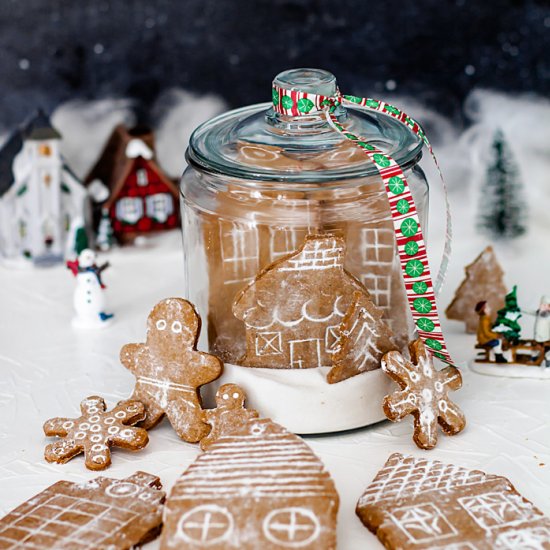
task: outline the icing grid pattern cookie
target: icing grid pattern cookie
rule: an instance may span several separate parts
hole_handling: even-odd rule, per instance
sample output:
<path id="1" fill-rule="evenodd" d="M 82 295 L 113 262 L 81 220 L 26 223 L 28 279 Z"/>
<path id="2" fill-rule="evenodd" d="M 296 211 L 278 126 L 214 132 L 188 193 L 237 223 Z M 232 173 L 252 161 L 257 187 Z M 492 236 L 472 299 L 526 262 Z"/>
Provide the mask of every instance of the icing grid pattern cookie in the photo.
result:
<path id="1" fill-rule="evenodd" d="M 384 546 L 389 549 L 458 550 L 548 550 L 550 546 L 550 519 L 545 517 L 533 504 L 521 496 L 506 478 L 432 461 L 393 454 L 359 500 L 356 509 L 357 514 L 368 529 L 375 533 Z"/>
<path id="2" fill-rule="evenodd" d="M 123 480 L 117 480 L 101 477 L 82 484 L 60 481 L 21 505 L 0 520 L 0 546 L 3 550 L 22 549 L 35 550 L 47 548 L 79 550 L 95 550 L 99 548 L 110 548 L 125 549 L 154 538 L 160 529 L 165 493 L 159 490 L 161 481 L 156 477 L 141 471 Z"/>

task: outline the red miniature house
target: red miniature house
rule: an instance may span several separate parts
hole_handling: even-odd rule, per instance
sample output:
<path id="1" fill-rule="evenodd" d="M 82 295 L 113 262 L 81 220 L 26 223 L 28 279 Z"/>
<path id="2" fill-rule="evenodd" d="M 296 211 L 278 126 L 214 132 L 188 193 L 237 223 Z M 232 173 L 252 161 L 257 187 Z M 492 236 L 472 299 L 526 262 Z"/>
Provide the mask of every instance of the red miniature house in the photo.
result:
<path id="1" fill-rule="evenodd" d="M 179 191 L 177 185 L 165 174 L 156 161 L 153 134 L 148 128 L 139 127 L 129 130 L 119 124 L 112 133 L 102 153 L 86 179 L 86 186 L 98 180 L 109 189 L 109 197 L 98 206 L 97 220 L 101 211 L 107 211 L 111 222 L 113 233 L 119 242 L 130 242 L 137 236 L 179 227 Z"/>

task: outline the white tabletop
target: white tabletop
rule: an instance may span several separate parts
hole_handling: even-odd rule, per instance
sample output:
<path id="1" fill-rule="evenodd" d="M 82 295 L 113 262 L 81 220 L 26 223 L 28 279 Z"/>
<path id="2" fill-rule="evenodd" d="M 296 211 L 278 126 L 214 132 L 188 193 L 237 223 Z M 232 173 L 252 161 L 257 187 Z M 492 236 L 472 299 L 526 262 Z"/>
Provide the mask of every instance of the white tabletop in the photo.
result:
<path id="1" fill-rule="evenodd" d="M 107 256 L 113 266 L 105 274 L 110 309 L 116 313 L 116 323 L 102 331 L 75 332 L 71 327 L 73 278 L 62 266 L 42 270 L 14 271 L 0 266 L 0 512 L 5 513 L 58 480 L 86 481 L 99 474 L 86 470 L 80 456 L 63 465 L 47 464 L 43 458 L 44 446 L 51 440 L 43 435 L 42 424 L 49 417 L 77 415 L 79 402 L 88 395 L 102 395 L 110 406 L 131 394 L 134 377 L 119 364 L 118 355 L 123 343 L 144 341 L 146 314 L 159 299 L 182 294 L 182 259 L 179 234 L 171 233 L 149 248 L 129 248 L 114 250 Z M 521 493 L 550 516 L 550 380 L 543 381 L 489 377 L 473 373 L 464 367 L 464 388 L 453 396 L 468 417 L 468 427 L 456 437 L 441 437 L 436 449 L 429 452 L 421 451 L 412 443 L 410 418 L 397 425 L 387 422 L 345 434 L 307 438 L 307 442 L 323 461 L 335 480 L 341 501 L 338 528 L 339 549 L 381 548 L 376 538 L 365 529 L 355 515 L 354 510 L 358 498 L 391 453 L 398 452 L 431 458 L 507 476 Z M 199 453 L 197 446 L 182 442 L 165 422 L 150 432 L 150 444 L 137 454 L 114 449 L 112 466 L 99 475 L 122 478 L 140 469 L 158 475 L 167 491 Z M 456 361 L 464 363 L 473 354 L 474 337 L 464 335 L 459 323 L 444 323 L 447 337 Z M 456 260 L 450 279 L 451 290 L 461 278 L 463 262 Z M 474 244 L 462 243 L 465 260 L 472 260 L 479 251 Z M 153 542 L 146 547 L 155 549 L 159 542 Z M 447 304 L 448 290 L 441 302 Z"/>

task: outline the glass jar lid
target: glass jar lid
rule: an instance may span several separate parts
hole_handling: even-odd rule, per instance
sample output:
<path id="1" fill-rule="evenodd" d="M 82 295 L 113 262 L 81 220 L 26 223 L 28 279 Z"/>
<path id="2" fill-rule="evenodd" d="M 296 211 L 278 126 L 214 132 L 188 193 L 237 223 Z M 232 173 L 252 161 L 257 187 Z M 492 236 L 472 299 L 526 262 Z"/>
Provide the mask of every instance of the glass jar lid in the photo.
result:
<path id="1" fill-rule="evenodd" d="M 262 103 L 227 112 L 199 126 L 192 134 L 186 156 L 189 163 L 202 171 L 257 181 L 312 182 L 343 180 L 378 175 L 377 170 L 361 149 L 332 130 L 322 113 L 296 117 L 276 113 L 271 103 Z M 417 163 L 421 158 L 422 141 L 399 121 L 378 112 L 340 105 L 335 112 L 339 122 L 349 130 L 390 155 L 405 169 Z M 336 79 L 330 72 L 317 69 L 294 69 L 280 73 L 273 83 L 286 89 L 293 89 L 333 97 L 337 91 Z"/>

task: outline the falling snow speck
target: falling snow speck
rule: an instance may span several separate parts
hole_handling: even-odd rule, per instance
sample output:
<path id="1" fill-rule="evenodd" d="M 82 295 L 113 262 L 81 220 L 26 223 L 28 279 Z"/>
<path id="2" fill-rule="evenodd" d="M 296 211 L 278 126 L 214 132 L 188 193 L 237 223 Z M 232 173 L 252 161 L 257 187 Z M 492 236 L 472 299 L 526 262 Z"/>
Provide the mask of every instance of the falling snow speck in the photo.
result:
<path id="1" fill-rule="evenodd" d="M 154 18 L 150 17 L 145 20 L 145 27 L 149 29 L 153 28 L 156 24 L 156 22 Z"/>
<path id="2" fill-rule="evenodd" d="M 392 91 L 396 89 L 397 85 L 396 81 L 392 79 L 391 79 L 387 81 L 386 80 L 385 86 L 387 90 Z"/>
<path id="3" fill-rule="evenodd" d="M 550 28 L 550 16 L 546 17 L 545 16 L 544 22 L 544 26 L 548 28 L 549 26 Z"/>
<path id="4" fill-rule="evenodd" d="M 103 53 L 104 52 L 104 48 L 103 44 L 99 43 L 98 43 L 93 46 L 94 53 L 98 54 L 98 55 Z"/>
<path id="5" fill-rule="evenodd" d="M 465 74 L 469 76 L 474 75 L 476 70 L 474 66 L 470 64 L 468 64 L 464 69 Z"/>
<path id="6" fill-rule="evenodd" d="M 30 62 L 28 59 L 24 58 L 20 59 L 18 64 L 20 69 L 23 70 L 28 70 L 30 66 Z"/>

